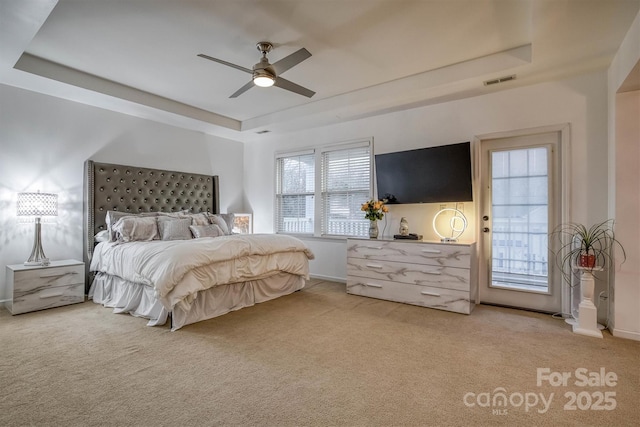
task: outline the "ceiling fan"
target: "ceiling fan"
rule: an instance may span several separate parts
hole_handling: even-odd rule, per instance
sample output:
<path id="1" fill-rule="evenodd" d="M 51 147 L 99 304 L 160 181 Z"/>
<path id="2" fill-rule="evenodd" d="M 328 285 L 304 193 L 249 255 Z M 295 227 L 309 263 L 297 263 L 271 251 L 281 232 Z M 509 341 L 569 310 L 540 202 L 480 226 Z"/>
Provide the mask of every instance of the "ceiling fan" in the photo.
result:
<path id="1" fill-rule="evenodd" d="M 229 98 L 235 98 L 248 90 L 255 85 L 263 87 L 277 86 L 281 88 L 310 98 L 316 93 L 281 77 L 279 75 L 288 70 L 311 56 L 311 53 L 304 48 L 302 48 L 273 64 L 268 63 L 267 55 L 273 48 L 272 44 L 268 42 L 258 42 L 256 46 L 258 50 L 262 53 L 262 57 L 259 62 L 254 65 L 252 70 L 226 61 L 203 54 L 199 54 L 196 56 L 206 59 L 252 74 L 252 80 L 233 93 Z"/>

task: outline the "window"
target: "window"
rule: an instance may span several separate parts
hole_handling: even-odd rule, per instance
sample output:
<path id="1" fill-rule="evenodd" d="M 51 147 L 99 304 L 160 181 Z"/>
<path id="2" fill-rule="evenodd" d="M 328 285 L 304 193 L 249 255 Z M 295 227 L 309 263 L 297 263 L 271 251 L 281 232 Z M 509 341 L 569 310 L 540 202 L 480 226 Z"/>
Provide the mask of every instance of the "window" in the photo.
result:
<path id="1" fill-rule="evenodd" d="M 364 218 L 364 214 L 360 209 L 361 205 L 370 198 L 371 190 L 371 160 L 370 147 L 368 143 L 364 145 L 358 145 L 347 148 L 329 149 L 322 152 L 322 235 L 367 236 L 369 224 Z"/>
<path id="2" fill-rule="evenodd" d="M 315 158 L 314 151 L 297 153 L 276 157 L 276 231 L 282 233 L 293 233 L 312 234 L 314 230 L 314 218 Z"/>
<path id="3" fill-rule="evenodd" d="M 369 224 L 359 207 L 372 196 L 372 145 L 370 139 L 351 143 L 322 147 L 304 152 L 280 154 L 276 158 L 276 233 L 296 233 L 325 236 L 367 236 Z M 315 213 L 321 218 L 315 222 Z"/>

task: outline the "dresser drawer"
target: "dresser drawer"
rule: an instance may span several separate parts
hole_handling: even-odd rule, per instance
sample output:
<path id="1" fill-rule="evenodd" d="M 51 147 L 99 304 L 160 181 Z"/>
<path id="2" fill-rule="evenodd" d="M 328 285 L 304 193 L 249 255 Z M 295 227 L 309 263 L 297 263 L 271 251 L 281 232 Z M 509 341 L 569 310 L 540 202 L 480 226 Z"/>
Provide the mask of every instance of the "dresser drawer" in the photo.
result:
<path id="1" fill-rule="evenodd" d="M 467 268 L 445 267 L 437 265 L 426 265 L 395 262 L 389 262 L 385 260 L 356 258 L 350 257 L 347 260 L 347 275 L 357 277 L 392 281 L 417 285 L 424 285 L 463 291 L 469 292 L 470 286 L 470 270 Z"/>
<path id="2" fill-rule="evenodd" d="M 72 304 L 84 302 L 84 282 L 61 286 L 40 288 L 25 292 L 18 292 L 14 293 L 14 297 L 10 308 L 11 314 L 18 314 L 62 306 Z"/>
<path id="3" fill-rule="evenodd" d="M 19 295 L 23 293 L 28 293 L 37 290 L 52 287 L 64 286 L 84 283 L 84 264 L 74 265 L 33 269 L 21 271 L 14 271 L 13 286 L 14 295 Z"/>
<path id="4" fill-rule="evenodd" d="M 406 263 L 423 264 L 454 267 L 469 268 L 471 260 L 471 249 L 469 245 L 455 244 L 441 244 L 435 243 L 383 241 L 373 240 L 366 240 L 348 239 L 347 257 L 392 261 L 396 261 Z"/>
<path id="5" fill-rule="evenodd" d="M 360 279 L 356 277 L 349 277 L 347 280 L 347 292 L 351 294 L 387 300 L 415 305 L 467 314 L 471 313 L 475 305 L 470 299 L 469 292 L 425 286 L 421 286 L 374 279 Z"/>

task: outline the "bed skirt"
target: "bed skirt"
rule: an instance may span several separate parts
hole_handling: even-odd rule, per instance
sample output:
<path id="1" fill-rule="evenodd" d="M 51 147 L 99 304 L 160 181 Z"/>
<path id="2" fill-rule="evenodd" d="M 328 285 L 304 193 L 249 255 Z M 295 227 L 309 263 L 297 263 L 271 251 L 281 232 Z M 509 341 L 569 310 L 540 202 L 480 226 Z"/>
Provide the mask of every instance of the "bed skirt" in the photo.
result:
<path id="1" fill-rule="evenodd" d="M 171 314 L 171 329 L 176 330 L 186 325 L 218 316 L 292 293 L 303 288 L 306 280 L 301 276 L 284 273 L 280 273 L 263 279 L 225 285 L 221 285 L 199 292 L 187 310 L 177 306 L 170 312 L 156 299 L 154 287 L 128 281 L 118 277 L 97 272 L 95 276 L 88 295 L 94 302 L 113 309 L 115 313 L 127 313 L 133 316 L 149 319 L 148 326 L 164 325 Z"/>

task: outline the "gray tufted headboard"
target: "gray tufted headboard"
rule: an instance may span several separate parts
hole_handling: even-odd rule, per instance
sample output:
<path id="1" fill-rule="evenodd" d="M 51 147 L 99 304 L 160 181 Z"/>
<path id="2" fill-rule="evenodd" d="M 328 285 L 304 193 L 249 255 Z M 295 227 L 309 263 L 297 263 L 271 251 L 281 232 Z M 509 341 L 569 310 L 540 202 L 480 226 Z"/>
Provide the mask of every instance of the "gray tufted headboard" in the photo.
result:
<path id="1" fill-rule="evenodd" d="M 95 233 L 106 229 L 105 217 L 108 210 L 136 213 L 143 212 L 169 212 L 189 209 L 193 212 L 204 212 L 219 213 L 219 199 L 218 176 L 214 176 L 113 164 L 99 163 L 89 160 L 85 162 L 84 187 L 84 259 L 87 272 L 93 251 Z"/>

